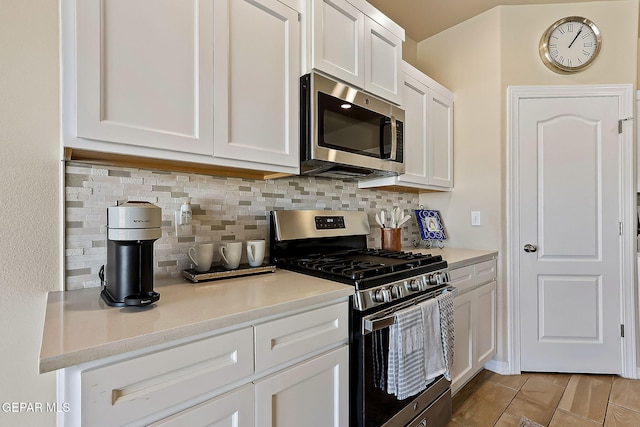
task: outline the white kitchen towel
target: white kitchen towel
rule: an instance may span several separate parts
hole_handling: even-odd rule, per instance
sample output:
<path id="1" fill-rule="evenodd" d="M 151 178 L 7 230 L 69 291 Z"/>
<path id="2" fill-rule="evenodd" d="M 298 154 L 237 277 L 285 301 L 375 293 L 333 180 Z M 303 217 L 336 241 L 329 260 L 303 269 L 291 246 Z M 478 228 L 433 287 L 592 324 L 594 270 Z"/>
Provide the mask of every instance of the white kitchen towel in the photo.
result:
<path id="1" fill-rule="evenodd" d="M 418 393 L 426 388 L 426 380 L 424 368 L 424 335 L 422 311 L 417 305 L 395 312 L 395 322 L 390 327 L 387 393 L 396 395 L 400 401 Z"/>
<path id="2" fill-rule="evenodd" d="M 446 372 L 446 365 L 445 356 L 443 348 L 442 332 L 439 303 L 437 299 L 433 298 L 422 302 L 418 305 L 421 309 L 424 323 L 424 360 L 426 380 L 429 381 Z"/>
<path id="3" fill-rule="evenodd" d="M 455 335 L 454 312 L 454 294 L 451 292 L 445 292 L 438 296 L 437 298 L 440 314 L 440 321 L 442 333 L 442 343 L 446 368 L 444 374 L 446 379 L 451 380 L 451 376 L 450 373 L 453 366 L 454 356 L 454 341 Z"/>

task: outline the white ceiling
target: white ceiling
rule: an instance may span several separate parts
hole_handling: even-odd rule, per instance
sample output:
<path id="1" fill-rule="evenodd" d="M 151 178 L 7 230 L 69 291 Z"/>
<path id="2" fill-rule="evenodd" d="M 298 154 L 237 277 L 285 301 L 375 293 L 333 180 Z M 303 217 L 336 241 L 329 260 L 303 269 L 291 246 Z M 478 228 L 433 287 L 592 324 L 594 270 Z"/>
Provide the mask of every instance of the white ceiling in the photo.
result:
<path id="1" fill-rule="evenodd" d="M 573 3 L 582 2 L 586 0 L 369 0 L 367 1 L 405 29 L 407 37 L 418 42 L 492 8 L 498 5 L 552 4 L 557 3 Z"/>

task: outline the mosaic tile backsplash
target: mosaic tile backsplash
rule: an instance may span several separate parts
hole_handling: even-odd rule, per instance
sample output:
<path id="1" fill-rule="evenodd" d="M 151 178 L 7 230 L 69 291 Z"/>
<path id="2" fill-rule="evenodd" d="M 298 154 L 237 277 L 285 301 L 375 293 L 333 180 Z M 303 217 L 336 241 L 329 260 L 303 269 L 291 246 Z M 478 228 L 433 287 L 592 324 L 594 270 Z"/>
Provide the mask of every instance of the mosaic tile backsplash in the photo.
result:
<path id="1" fill-rule="evenodd" d="M 383 191 L 357 188 L 357 183 L 309 177 L 291 177 L 272 180 L 254 180 L 218 177 L 196 174 L 101 166 L 70 162 L 66 164 L 65 201 L 65 285 L 67 290 L 100 286 L 98 271 L 106 261 L 106 227 L 107 207 L 130 200 L 148 201 L 162 208 L 162 237 L 154 243 L 155 278 L 180 277 L 183 269 L 192 268 L 186 251 L 197 241 L 212 240 L 216 246 L 216 253 L 221 242 L 235 240 L 266 239 L 268 248 L 269 230 L 269 211 L 282 209 L 361 210 L 368 213 L 372 230 L 368 242 L 369 247 L 380 247 L 380 234 L 374 218 L 375 212 L 396 206 L 410 211 L 418 206 L 418 194 Z M 174 212 L 190 196 L 193 215 L 193 237 L 176 237 Z M 421 238 L 415 219 L 404 224 L 402 234 L 404 247 Z M 241 262 L 246 262 L 246 252 Z M 214 263 L 221 261 L 218 255 Z"/>

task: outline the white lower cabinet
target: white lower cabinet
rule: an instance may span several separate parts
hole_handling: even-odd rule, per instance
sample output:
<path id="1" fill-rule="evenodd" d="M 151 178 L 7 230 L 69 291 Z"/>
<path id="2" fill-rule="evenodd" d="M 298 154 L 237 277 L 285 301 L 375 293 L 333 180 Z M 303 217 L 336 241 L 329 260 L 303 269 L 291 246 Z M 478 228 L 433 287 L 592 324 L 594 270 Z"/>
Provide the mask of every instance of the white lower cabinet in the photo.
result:
<path id="1" fill-rule="evenodd" d="M 454 301 L 455 336 L 454 341 L 454 363 L 452 371 L 452 390 L 454 394 L 481 370 L 486 363 L 496 354 L 496 288 L 495 273 L 496 259 L 452 270 L 451 275 L 451 284 L 457 287 L 459 292 Z"/>
<path id="2" fill-rule="evenodd" d="M 59 373 L 59 402 L 67 404 L 72 410 L 60 415 L 60 425 L 71 426 L 121 425 L 196 426 L 344 426 L 348 424 L 348 302 L 344 300 L 333 304 L 241 325 L 236 330 L 196 337 L 191 341 L 176 343 L 169 342 L 146 352 L 140 350 L 68 368 Z"/>
<path id="3" fill-rule="evenodd" d="M 348 372 L 349 354 L 348 345 L 340 348 L 275 374 L 255 383 L 256 417 L 256 425 L 263 427 L 283 427 L 294 426 L 317 427 L 339 427 L 348 425 L 348 388 L 349 384 Z"/>

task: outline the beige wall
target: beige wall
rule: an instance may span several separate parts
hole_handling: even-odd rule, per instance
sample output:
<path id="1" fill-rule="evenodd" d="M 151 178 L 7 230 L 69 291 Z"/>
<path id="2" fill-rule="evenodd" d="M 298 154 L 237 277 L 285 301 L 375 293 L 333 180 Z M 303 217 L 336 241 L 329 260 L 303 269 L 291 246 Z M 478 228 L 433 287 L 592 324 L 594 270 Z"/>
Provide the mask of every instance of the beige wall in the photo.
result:
<path id="1" fill-rule="evenodd" d="M 514 6 L 500 6 L 456 26 L 418 44 L 418 68 L 455 92 L 454 124 L 454 190 L 450 193 L 431 193 L 421 195 L 420 202 L 429 208 L 440 210 L 449 235 L 448 245 L 481 248 L 494 248 L 500 251 L 498 306 L 499 342 L 497 360 L 507 362 L 507 286 L 505 282 L 506 218 L 506 89 L 512 85 L 560 85 L 614 83 L 635 83 L 637 78 L 638 0 L 625 0 L 552 5 Z M 603 46 L 600 56 L 589 69 L 574 75 L 559 75 L 546 68 L 539 59 L 538 43 L 545 29 L 556 20 L 571 15 L 585 16 L 597 23 L 603 35 Z M 482 214 L 482 226 L 470 226 L 470 214 L 471 210 L 480 210 Z"/>
<path id="2" fill-rule="evenodd" d="M 402 49 L 402 54 L 403 60 L 415 67 L 417 67 L 417 42 L 410 38 L 406 37 Z"/>
<path id="3" fill-rule="evenodd" d="M 59 248 L 61 239 L 59 208 L 59 111 L 58 2 L 43 0 L 0 0 L 0 126 L 0 285 L 0 405 L 9 402 L 55 402 L 55 374 L 38 375 L 38 362 L 47 290 L 59 289 L 61 285 Z M 55 413 L 15 413 L 7 412 L 0 406 L 0 425 L 22 426 L 55 425 Z"/>

